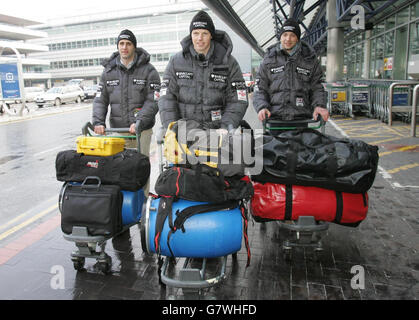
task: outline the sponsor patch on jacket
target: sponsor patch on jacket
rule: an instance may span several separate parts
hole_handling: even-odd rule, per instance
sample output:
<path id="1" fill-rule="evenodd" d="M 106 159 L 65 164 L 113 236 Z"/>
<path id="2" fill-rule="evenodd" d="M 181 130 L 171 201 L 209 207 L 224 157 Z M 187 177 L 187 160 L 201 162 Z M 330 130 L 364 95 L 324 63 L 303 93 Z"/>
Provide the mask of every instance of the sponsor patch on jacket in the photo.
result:
<path id="1" fill-rule="evenodd" d="M 246 89 L 246 83 L 241 81 L 233 81 L 231 84 L 233 90 Z"/>
<path id="2" fill-rule="evenodd" d="M 224 83 L 226 83 L 227 79 L 227 77 L 228 76 L 219 74 L 211 73 L 210 76 L 210 81 Z"/>
<path id="3" fill-rule="evenodd" d="M 182 71 L 178 71 L 177 73 L 176 71 L 176 75 L 178 79 L 193 79 L 193 72 Z"/>
<path id="4" fill-rule="evenodd" d="M 150 90 L 159 91 L 160 89 L 160 84 L 158 83 L 150 83 L 149 88 L 150 86 Z"/>
<path id="5" fill-rule="evenodd" d="M 271 75 L 272 74 L 276 74 L 284 71 L 285 65 L 281 65 L 283 66 L 274 67 L 270 68 Z"/>
<path id="6" fill-rule="evenodd" d="M 148 80 L 142 79 L 135 79 L 134 77 L 133 82 L 133 84 L 136 85 L 146 85 L 147 81 Z"/>
<path id="7" fill-rule="evenodd" d="M 309 69 L 302 68 L 297 66 L 296 69 L 297 73 L 302 74 L 306 76 L 310 76 L 311 72 Z"/>
<path id="8" fill-rule="evenodd" d="M 114 80 L 107 80 L 106 83 L 107 86 L 118 86 L 120 82 L 120 80 L 118 79 Z"/>

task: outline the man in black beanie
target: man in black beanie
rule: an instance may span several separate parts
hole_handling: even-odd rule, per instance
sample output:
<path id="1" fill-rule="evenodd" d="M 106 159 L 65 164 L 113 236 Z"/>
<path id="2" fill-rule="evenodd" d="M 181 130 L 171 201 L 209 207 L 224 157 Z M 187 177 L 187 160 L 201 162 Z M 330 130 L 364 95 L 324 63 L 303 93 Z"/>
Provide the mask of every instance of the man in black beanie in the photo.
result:
<path id="1" fill-rule="evenodd" d="M 254 107 L 261 122 L 272 115 L 282 120 L 317 119 L 318 115 L 321 115 L 324 121 L 328 121 L 329 113 L 326 107 L 326 96 L 322 83 L 323 73 L 320 64 L 312 47 L 304 41 L 300 41 L 301 31 L 298 22 L 292 19 L 285 21 L 282 28 L 278 33 L 279 43 L 268 48 L 263 60 L 260 65 L 256 79 L 254 99 Z"/>
<path id="2" fill-rule="evenodd" d="M 136 131 L 136 122 L 140 123 L 138 127 L 141 133 L 140 143 L 141 153 L 148 156 L 149 152 L 152 133 L 152 128 L 155 123 L 155 116 L 158 111 L 157 101 L 159 97 L 160 83 L 160 77 L 156 69 L 150 62 L 150 54 L 141 48 L 137 48 L 137 41 L 135 35 L 128 29 L 121 31 L 117 39 L 117 47 L 118 51 L 113 53 L 109 59 L 105 59 L 102 63 L 104 70 L 101 76 L 97 94 L 93 102 L 93 110 L 92 121 L 95 133 L 101 135 L 105 134 L 105 123 L 109 104 L 111 108 L 109 120 L 110 127 L 115 128 L 129 128 L 129 132 L 134 135 Z M 132 139 L 126 139 L 125 147 L 130 148 L 136 148 L 137 145 L 135 135 Z M 143 189 L 145 196 L 148 197 L 149 182 Z M 119 135 L 126 135 L 126 133 L 122 133 Z"/>
<path id="3" fill-rule="evenodd" d="M 193 18 L 190 24 L 190 34 L 181 41 L 182 51 L 171 57 L 164 74 L 160 91 L 159 110 L 163 126 L 167 128 L 169 124 L 182 118 L 195 120 L 208 128 L 216 129 L 223 134 L 229 127 L 237 128 L 245 113 L 248 105 L 246 87 L 239 64 L 231 54 L 233 48 L 230 37 L 223 31 L 215 29 L 212 19 L 205 11 L 199 11 Z"/>

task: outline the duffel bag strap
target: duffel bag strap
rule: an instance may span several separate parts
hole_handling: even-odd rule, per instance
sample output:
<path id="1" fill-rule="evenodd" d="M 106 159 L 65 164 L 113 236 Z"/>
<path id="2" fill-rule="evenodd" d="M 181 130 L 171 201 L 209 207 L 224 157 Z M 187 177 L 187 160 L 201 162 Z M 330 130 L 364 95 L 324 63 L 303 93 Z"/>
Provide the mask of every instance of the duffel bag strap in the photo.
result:
<path id="1" fill-rule="evenodd" d="M 243 235 L 245 240 L 245 244 L 247 252 L 247 262 L 246 267 L 250 266 L 251 254 L 249 243 L 247 229 L 248 231 L 248 211 L 243 201 L 240 201 L 240 210 L 242 215 L 243 221 Z"/>
<path id="2" fill-rule="evenodd" d="M 165 221 L 169 214 L 172 210 L 172 206 L 174 199 L 172 196 L 161 196 L 159 204 L 158 212 L 156 217 L 154 242 L 156 253 L 160 254 L 160 239 L 161 235 L 164 225 Z"/>

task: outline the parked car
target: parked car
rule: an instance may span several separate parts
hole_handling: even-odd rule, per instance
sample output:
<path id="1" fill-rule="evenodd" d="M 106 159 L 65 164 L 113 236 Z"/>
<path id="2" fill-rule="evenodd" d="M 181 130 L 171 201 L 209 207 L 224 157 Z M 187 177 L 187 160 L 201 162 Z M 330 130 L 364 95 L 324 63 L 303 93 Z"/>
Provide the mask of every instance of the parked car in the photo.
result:
<path id="1" fill-rule="evenodd" d="M 251 73 L 243 73 L 243 77 L 245 81 L 248 92 L 253 92 L 255 81 L 254 83 L 253 77 Z"/>
<path id="2" fill-rule="evenodd" d="M 41 87 L 26 87 L 24 88 L 25 92 L 25 96 L 26 102 L 34 102 L 36 97 L 37 96 L 45 92 L 43 88 Z"/>
<path id="3" fill-rule="evenodd" d="M 94 85 L 92 86 L 88 86 L 84 87 L 84 95 L 85 99 L 94 99 L 96 95 L 98 89 L 98 85 Z"/>
<path id="4" fill-rule="evenodd" d="M 25 87 L 24 90 L 25 94 L 25 98 L 26 102 L 34 102 L 37 95 L 38 95 L 44 92 L 43 88 L 39 87 Z M 9 105 L 19 103 L 21 103 L 21 99 L 7 99 L 9 100 L 4 100 L 3 102 Z"/>
<path id="5" fill-rule="evenodd" d="M 67 86 L 54 87 L 50 89 L 44 93 L 39 95 L 35 99 L 35 103 L 40 107 L 48 104 L 52 104 L 56 106 L 59 106 L 64 103 L 73 102 L 80 103 L 84 98 L 84 93 L 82 89 L 77 86 L 71 86 L 67 85 Z"/>

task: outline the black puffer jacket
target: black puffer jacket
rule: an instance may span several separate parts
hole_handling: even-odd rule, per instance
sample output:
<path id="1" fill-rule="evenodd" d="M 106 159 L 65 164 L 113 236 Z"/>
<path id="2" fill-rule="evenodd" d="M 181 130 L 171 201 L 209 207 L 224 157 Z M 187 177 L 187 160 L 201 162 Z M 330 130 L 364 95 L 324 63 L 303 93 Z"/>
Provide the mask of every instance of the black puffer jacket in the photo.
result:
<path id="1" fill-rule="evenodd" d="M 232 48 L 232 43 L 228 35 L 223 31 L 216 30 L 215 35 L 211 42 L 211 47 L 207 55 L 208 60 L 200 61 L 198 55 L 193 48 L 192 40 L 190 35 L 184 38 L 181 42 L 183 50 L 172 57 L 165 71 L 160 92 L 159 110 L 163 126 L 167 127 L 169 123 L 183 118 L 192 119 L 200 123 L 205 123 L 207 127 L 216 128 L 227 128 L 230 123 L 236 128 L 245 114 L 248 104 L 245 84 L 240 67 L 235 58 L 231 56 Z"/>
<path id="2" fill-rule="evenodd" d="M 149 63 L 150 59 L 150 55 L 142 48 L 136 48 L 136 63 L 128 70 L 120 61 L 120 56 L 118 52 L 113 53 L 110 58 L 103 62 L 104 70 L 101 77 L 98 93 L 95 98 L 93 104 L 93 125 L 105 125 L 106 116 L 109 104 L 111 106 L 110 123 L 110 127 L 121 128 L 127 128 L 138 119 L 141 123 L 141 130 L 146 130 L 152 128 L 155 122 L 155 116 L 158 111 L 157 101 L 160 88 L 160 77 L 153 65 Z"/>
<path id="3" fill-rule="evenodd" d="M 279 49 L 279 43 L 268 48 L 263 60 L 260 65 L 256 79 L 256 83 L 254 97 L 254 109 L 258 112 L 265 107 L 275 116 L 284 120 L 303 119 L 311 118 L 315 107 L 319 106 L 325 108 L 326 106 L 326 98 L 324 89 L 321 82 L 323 74 L 319 61 L 316 57 L 314 50 L 305 42 L 301 41 L 301 45 L 297 52 L 292 56 Z"/>

